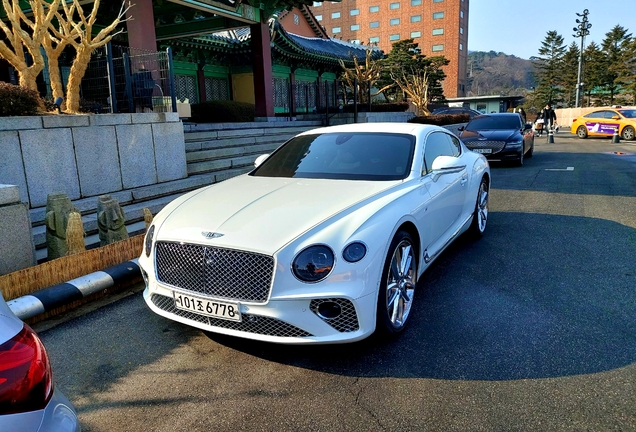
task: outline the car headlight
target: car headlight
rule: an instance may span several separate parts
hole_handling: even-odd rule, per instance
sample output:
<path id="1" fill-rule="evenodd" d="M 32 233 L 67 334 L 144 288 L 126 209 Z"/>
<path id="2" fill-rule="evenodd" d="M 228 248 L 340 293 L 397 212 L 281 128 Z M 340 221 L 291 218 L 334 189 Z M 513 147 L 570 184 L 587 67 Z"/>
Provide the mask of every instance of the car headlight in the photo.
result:
<path id="1" fill-rule="evenodd" d="M 513 141 L 506 144 L 507 147 L 519 147 L 523 144 L 523 140 L 519 140 L 521 141 Z"/>
<path id="2" fill-rule="evenodd" d="M 292 264 L 292 269 L 294 274 L 299 280 L 307 282 L 317 282 L 327 277 L 333 268 L 334 262 L 334 255 L 332 251 L 329 247 L 322 245 L 316 245 L 306 248 L 297 255 Z"/>
<path id="3" fill-rule="evenodd" d="M 366 254 L 367 250 L 366 245 L 360 242 L 353 242 L 344 249 L 342 254 L 344 259 L 348 262 L 353 263 L 360 261 Z"/>
<path id="4" fill-rule="evenodd" d="M 151 252 L 153 238 L 154 236 L 155 226 L 151 225 L 148 230 L 146 234 L 145 241 L 145 253 L 147 257 L 149 257 Z"/>

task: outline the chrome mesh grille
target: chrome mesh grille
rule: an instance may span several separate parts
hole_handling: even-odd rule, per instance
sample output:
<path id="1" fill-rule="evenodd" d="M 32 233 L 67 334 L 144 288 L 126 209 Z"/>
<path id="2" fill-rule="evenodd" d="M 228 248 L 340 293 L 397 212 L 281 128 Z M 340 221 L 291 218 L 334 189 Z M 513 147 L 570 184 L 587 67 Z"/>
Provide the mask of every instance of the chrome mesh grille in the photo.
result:
<path id="1" fill-rule="evenodd" d="M 313 335 L 297 327 L 280 320 L 273 318 L 242 313 L 242 322 L 231 321 L 209 317 L 182 310 L 175 307 L 173 298 L 152 293 L 151 298 L 152 303 L 160 309 L 172 314 L 194 321 L 212 326 L 249 333 L 271 336 L 282 337 L 308 337 Z"/>
<path id="2" fill-rule="evenodd" d="M 492 152 L 495 153 L 501 151 L 505 146 L 505 141 L 467 141 L 469 142 L 464 142 L 467 148 L 471 150 L 476 149 L 481 149 L 488 148 L 492 149 Z"/>
<path id="3" fill-rule="evenodd" d="M 326 323 L 335 329 L 340 332 L 351 332 L 359 330 L 359 325 L 355 308 L 352 302 L 346 299 L 332 298 L 328 299 L 313 299 L 310 304 L 310 310 L 313 312 Z M 318 315 L 318 309 L 321 304 L 327 302 L 332 302 L 338 304 L 342 310 L 338 317 L 331 319 L 327 319 Z"/>
<path id="4" fill-rule="evenodd" d="M 273 275 L 274 265 L 273 257 L 254 253 L 201 245 L 187 244 L 168 242 L 156 242 L 156 261 L 157 277 L 160 282 L 193 292 L 200 293 L 218 298 L 236 301 L 265 303 L 269 295 Z"/>

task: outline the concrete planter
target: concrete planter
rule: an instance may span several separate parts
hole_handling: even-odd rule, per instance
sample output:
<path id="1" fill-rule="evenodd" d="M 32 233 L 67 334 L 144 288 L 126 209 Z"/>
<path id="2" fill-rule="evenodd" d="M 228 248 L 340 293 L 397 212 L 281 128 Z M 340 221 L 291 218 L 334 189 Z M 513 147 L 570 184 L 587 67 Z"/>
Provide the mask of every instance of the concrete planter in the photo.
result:
<path id="1" fill-rule="evenodd" d="M 140 113 L 134 114 L 62 115 L 0 118 L 0 183 L 18 185 L 21 201 L 28 202 L 30 208 L 45 206 L 47 194 L 63 192 L 72 200 L 91 197 L 137 187 L 170 181 L 187 177 L 183 127 L 177 113 Z"/>

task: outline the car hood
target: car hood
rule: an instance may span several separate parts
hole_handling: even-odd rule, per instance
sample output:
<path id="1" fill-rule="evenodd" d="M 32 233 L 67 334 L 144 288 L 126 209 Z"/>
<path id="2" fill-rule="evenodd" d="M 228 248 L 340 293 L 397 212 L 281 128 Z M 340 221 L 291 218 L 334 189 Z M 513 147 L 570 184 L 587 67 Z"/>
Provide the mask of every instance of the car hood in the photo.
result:
<path id="1" fill-rule="evenodd" d="M 264 253 L 273 254 L 285 245 L 313 227 L 353 205 L 402 182 L 397 180 L 384 182 L 256 177 L 245 175 L 194 192 L 171 208 L 167 207 L 160 215 L 162 220 L 158 222 L 157 240 L 205 244 Z M 202 233 L 216 233 L 215 238 L 208 238 Z"/>
<path id="2" fill-rule="evenodd" d="M 484 141 L 512 141 L 516 134 L 520 140 L 521 139 L 521 135 L 519 131 L 515 129 L 509 129 L 507 130 L 492 130 L 472 131 L 466 130 L 462 131 L 460 138 L 466 143 L 467 142 L 483 140 Z"/>

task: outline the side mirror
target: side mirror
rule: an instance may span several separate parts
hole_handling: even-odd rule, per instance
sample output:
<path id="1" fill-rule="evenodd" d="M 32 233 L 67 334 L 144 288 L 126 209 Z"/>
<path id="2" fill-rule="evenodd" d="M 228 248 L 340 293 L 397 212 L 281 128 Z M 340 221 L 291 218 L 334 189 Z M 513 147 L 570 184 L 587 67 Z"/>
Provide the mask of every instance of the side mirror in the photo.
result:
<path id="1" fill-rule="evenodd" d="M 433 175 L 433 180 L 435 181 L 441 176 L 446 174 L 462 172 L 466 167 L 459 158 L 451 156 L 438 156 L 433 162 L 431 167 Z"/>
<path id="2" fill-rule="evenodd" d="M 613 118 L 611 119 L 615 120 L 619 120 L 621 118 L 617 115 L 615 115 L 611 117 Z"/>
<path id="3" fill-rule="evenodd" d="M 465 126 L 459 126 L 457 130 L 460 131 L 460 132 L 465 130 Z"/>
<path id="4" fill-rule="evenodd" d="M 263 154 L 263 155 L 258 156 L 254 162 L 254 166 L 257 167 L 258 167 L 271 155 L 267 154 Z"/>

